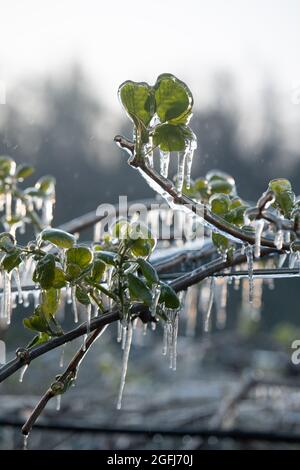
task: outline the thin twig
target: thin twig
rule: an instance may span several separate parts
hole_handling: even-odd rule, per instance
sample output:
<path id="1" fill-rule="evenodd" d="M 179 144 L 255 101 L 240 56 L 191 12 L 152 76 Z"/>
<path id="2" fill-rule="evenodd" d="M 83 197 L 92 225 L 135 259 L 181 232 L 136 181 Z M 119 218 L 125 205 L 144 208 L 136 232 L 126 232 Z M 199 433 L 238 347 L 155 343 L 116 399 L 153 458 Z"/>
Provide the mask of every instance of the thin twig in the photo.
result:
<path id="1" fill-rule="evenodd" d="M 75 377 L 77 371 L 80 363 L 90 347 L 93 343 L 99 336 L 105 327 L 106 326 L 101 326 L 90 334 L 85 342 L 76 353 L 68 365 L 63 374 L 59 376 L 59 382 L 64 383 L 69 378 L 71 373 Z M 25 436 L 29 434 L 34 424 L 48 403 L 55 395 L 52 387 L 50 386 L 38 403 L 22 428 L 22 432 Z"/>

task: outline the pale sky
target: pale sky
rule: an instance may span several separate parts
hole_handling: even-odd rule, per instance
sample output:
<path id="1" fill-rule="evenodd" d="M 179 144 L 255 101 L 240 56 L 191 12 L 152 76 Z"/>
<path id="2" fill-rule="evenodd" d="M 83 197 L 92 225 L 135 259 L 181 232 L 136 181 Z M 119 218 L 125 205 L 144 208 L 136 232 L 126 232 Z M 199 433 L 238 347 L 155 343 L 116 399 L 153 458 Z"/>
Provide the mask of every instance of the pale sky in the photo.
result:
<path id="1" fill-rule="evenodd" d="M 107 105 L 116 110 L 118 105 L 116 90 L 122 81 L 129 79 L 154 82 L 157 75 L 166 71 L 174 73 L 189 84 L 194 93 L 196 105 L 201 107 L 208 99 L 210 81 L 215 71 L 224 71 L 232 74 L 243 98 L 251 101 L 262 88 L 262 78 L 274 81 L 278 87 L 278 93 L 289 101 L 292 87 L 300 81 L 299 45 L 300 41 L 300 1 L 295 0 L 153 0 L 148 2 L 141 0 L 25 0 L 0 0 L 0 79 L 6 83 L 8 100 L 10 89 L 23 78 L 29 79 L 50 75 L 54 78 L 61 76 L 74 61 L 83 66 L 96 94 L 101 94 Z"/>

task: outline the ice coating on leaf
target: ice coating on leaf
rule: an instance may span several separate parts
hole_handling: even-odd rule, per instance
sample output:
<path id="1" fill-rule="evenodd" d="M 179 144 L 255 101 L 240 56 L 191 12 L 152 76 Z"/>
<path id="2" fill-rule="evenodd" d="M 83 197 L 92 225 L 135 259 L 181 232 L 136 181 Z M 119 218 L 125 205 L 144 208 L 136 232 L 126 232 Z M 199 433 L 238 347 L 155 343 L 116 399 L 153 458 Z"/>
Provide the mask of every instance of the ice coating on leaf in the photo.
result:
<path id="1" fill-rule="evenodd" d="M 129 320 L 127 328 L 126 340 L 123 355 L 122 364 L 121 379 L 118 397 L 117 404 L 117 409 L 121 409 L 123 393 L 126 379 L 128 364 L 128 362 L 130 351 L 132 339 L 133 331 L 131 322 Z"/>
<path id="2" fill-rule="evenodd" d="M 73 309 L 74 321 L 76 323 L 78 323 L 78 312 L 76 298 L 76 286 L 72 286 L 71 291 L 72 309 Z"/>
<path id="3" fill-rule="evenodd" d="M 255 222 L 255 245 L 254 254 L 255 258 L 260 258 L 261 250 L 261 239 L 263 231 L 264 226 L 264 222 L 263 219 L 260 219 Z"/>
<path id="4" fill-rule="evenodd" d="M 19 381 L 21 384 L 23 381 L 24 376 L 28 368 L 28 364 L 26 364 L 21 368 L 20 372 Z"/>
<path id="5" fill-rule="evenodd" d="M 249 244 L 248 244 L 245 249 L 247 259 L 248 267 L 248 271 L 249 289 L 249 302 L 252 303 L 253 299 L 253 247 Z"/>
<path id="6" fill-rule="evenodd" d="M 170 159 L 170 152 L 161 151 L 160 149 L 160 173 L 164 178 L 168 178 L 169 165 Z"/>
<path id="7" fill-rule="evenodd" d="M 177 173 L 176 188 L 179 194 L 183 193 L 182 192 L 184 180 L 185 172 L 185 167 L 186 153 L 185 151 L 183 152 L 178 152 L 178 166 Z"/>
<path id="8" fill-rule="evenodd" d="M 204 330 L 207 334 L 210 330 L 211 326 L 211 313 L 214 300 L 215 278 L 214 280 L 213 276 L 211 279 L 210 286 L 210 292 L 207 310 L 205 318 L 204 326 Z"/>

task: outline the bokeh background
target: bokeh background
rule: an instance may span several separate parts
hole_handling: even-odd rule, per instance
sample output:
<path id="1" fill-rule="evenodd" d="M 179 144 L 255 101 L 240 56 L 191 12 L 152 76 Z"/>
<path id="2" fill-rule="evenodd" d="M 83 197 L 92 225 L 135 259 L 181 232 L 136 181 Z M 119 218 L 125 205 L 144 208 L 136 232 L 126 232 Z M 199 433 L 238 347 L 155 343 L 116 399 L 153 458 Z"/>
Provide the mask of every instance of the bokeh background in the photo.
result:
<path id="1" fill-rule="evenodd" d="M 127 164 L 126 159 L 112 141 L 115 134 L 131 135 L 130 124 L 118 102 L 117 91 L 119 84 L 128 79 L 153 83 L 161 72 L 171 72 L 187 83 L 193 92 L 195 100 L 194 114 L 191 124 L 198 138 L 198 146 L 193 166 L 193 176 L 199 176 L 214 168 L 226 171 L 236 179 L 238 191 L 245 199 L 254 200 L 266 189 L 269 180 L 280 176 L 291 180 L 296 194 L 300 192 L 300 97 L 299 26 L 300 4 L 298 0 L 163 0 L 140 1 L 136 0 L 101 2 L 94 0 L 37 1 L 0 0 L 0 96 L 0 154 L 8 154 L 20 162 L 30 162 L 36 166 L 35 178 L 50 173 L 57 179 L 57 202 L 55 210 L 55 226 L 95 209 L 101 202 L 117 203 L 119 195 L 127 195 L 131 200 L 154 196 L 152 192 Z M 146 349 L 133 351 L 132 380 L 142 397 L 153 382 L 159 383 L 157 401 L 158 410 L 165 409 L 168 392 L 184 397 L 184 393 L 199 392 L 199 384 L 190 383 L 197 369 L 203 387 L 207 377 L 199 365 L 187 361 L 185 352 L 194 345 L 191 354 L 197 357 L 202 338 L 182 339 L 179 344 L 179 367 L 175 378 L 167 369 L 153 373 L 161 354 L 150 347 L 155 342 L 153 334 L 146 342 Z M 284 328 L 285 350 L 289 358 L 291 340 L 298 335 L 299 320 L 298 303 L 299 289 L 297 280 L 276 281 L 276 289 L 265 293 L 261 322 L 255 326 L 255 332 L 264 336 L 258 348 L 264 351 L 273 340 L 272 331 Z M 98 388 L 96 394 L 94 385 L 87 386 L 87 374 L 78 380 L 83 387 L 77 398 L 78 420 L 87 397 L 99 398 L 103 379 L 107 387 L 101 403 L 111 407 L 111 413 L 104 422 L 119 419 L 121 424 L 141 423 L 143 407 L 135 411 L 136 421 L 123 414 L 116 418 L 113 409 L 118 379 L 121 353 L 105 339 L 91 359 L 95 370 L 104 371 L 105 379 L 93 376 Z M 20 411 L 25 396 L 38 395 L 53 376 L 56 363 L 45 372 L 44 362 L 40 362 L 20 387 L 13 378 L 1 391 L 6 400 L 20 393 Z M 118 443 L 76 437 L 76 441 L 64 438 L 64 447 L 77 448 L 126 446 L 122 440 Z M 240 302 L 237 293 L 229 291 L 229 338 L 236 338 Z M 28 338 L 16 319 L 16 329 L 0 333 L 12 347 Z M 2 447 L 19 446 L 15 431 L 5 430 Z M 42 432 L 34 446 L 48 448 Z M 156 425 L 160 426 L 166 419 L 158 414 Z M 158 439 L 153 445 L 167 445 Z M 233 362 L 239 373 L 244 369 Z M 210 370 L 216 371 L 219 359 Z"/>

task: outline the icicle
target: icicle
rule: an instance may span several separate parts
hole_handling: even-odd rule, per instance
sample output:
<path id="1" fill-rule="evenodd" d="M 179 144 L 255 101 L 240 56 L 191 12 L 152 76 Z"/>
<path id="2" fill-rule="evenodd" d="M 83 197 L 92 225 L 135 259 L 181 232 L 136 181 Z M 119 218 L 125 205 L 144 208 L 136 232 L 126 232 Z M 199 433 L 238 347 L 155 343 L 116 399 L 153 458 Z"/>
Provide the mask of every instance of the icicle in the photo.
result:
<path id="1" fill-rule="evenodd" d="M 28 444 L 29 434 L 24 434 L 23 437 L 23 450 L 25 450 L 25 452 L 28 448 Z"/>
<path id="2" fill-rule="evenodd" d="M 168 174 L 170 158 L 170 152 L 168 152 L 160 151 L 160 173 L 164 178 L 168 178 Z"/>
<path id="3" fill-rule="evenodd" d="M 91 314 L 91 305 L 90 303 L 87 307 L 87 331 L 84 335 L 83 344 L 83 351 L 86 351 L 86 344 L 88 337 L 88 336 L 90 332 Z"/>
<path id="4" fill-rule="evenodd" d="M 19 382 L 22 383 L 23 381 L 24 376 L 28 368 L 28 364 L 25 364 L 21 369 L 19 378 Z"/>
<path id="5" fill-rule="evenodd" d="M 176 371 L 177 365 L 177 348 L 178 328 L 178 318 L 179 316 L 177 311 L 175 314 L 175 316 L 173 321 L 172 334 L 172 350 L 170 368 L 175 371 Z"/>
<path id="6" fill-rule="evenodd" d="M 279 255 L 278 262 L 278 267 L 279 269 L 282 268 L 287 258 L 287 254 L 285 253 L 286 254 Z"/>
<path id="7" fill-rule="evenodd" d="M 59 363 L 59 367 L 62 368 L 63 368 L 64 364 L 64 358 L 65 348 L 65 344 L 63 344 L 61 351 Z"/>
<path id="8" fill-rule="evenodd" d="M 284 238 L 284 233 L 282 229 L 278 230 L 275 236 L 274 243 L 277 249 L 280 250 L 282 249 Z"/>
<path id="9" fill-rule="evenodd" d="M 88 336 L 87 334 L 84 334 L 83 338 L 83 342 L 82 349 L 85 353 L 86 350 L 86 343 Z"/>
<path id="10" fill-rule="evenodd" d="M 255 279 L 253 297 L 253 301 L 252 318 L 256 321 L 260 320 L 260 315 L 262 304 L 263 284 L 263 279 L 257 279 L 259 278 Z"/>
<path id="11" fill-rule="evenodd" d="M 121 347 L 123 351 L 125 349 L 127 333 L 128 328 L 127 327 L 127 323 L 124 325 L 122 325 L 122 342 Z"/>
<path id="12" fill-rule="evenodd" d="M 17 306 L 17 298 L 18 294 L 16 292 L 12 292 L 11 296 L 12 306 L 12 310 L 16 308 Z"/>
<path id="13" fill-rule="evenodd" d="M 143 323 L 143 335 L 146 336 L 147 332 L 148 323 L 147 325 L 147 323 Z"/>
<path id="14" fill-rule="evenodd" d="M 72 304 L 72 289 L 69 287 L 67 287 L 66 290 L 66 303 L 68 304 Z"/>
<path id="15" fill-rule="evenodd" d="M 36 291 L 33 291 L 34 304 L 34 308 L 37 308 L 40 302 L 40 291 L 38 290 L 34 290 Z"/>
<path id="16" fill-rule="evenodd" d="M 118 397 L 117 405 L 117 409 L 121 409 L 122 402 L 122 398 L 125 384 L 126 376 L 127 372 L 128 362 L 130 351 L 132 339 L 132 332 L 133 332 L 131 323 L 129 320 L 127 329 L 126 342 L 123 355 L 122 366 L 121 379 L 119 392 Z"/>
<path id="17" fill-rule="evenodd" d="M 196 144 L 196 140 L 192 142 L 191 142 L 187 149 L 186 154 L 186 185 L 187 189 L 189 189 L 191 184 L 191 171 L 194 153 L 194 151 L 197 145 Z"/>
<path id="18" fill-rule="evenodd" d="M 226 278 L 222 279 L 223 278 L 217 278 L 216 281 L 216 285 L 215 289 L 216 293 L 215 296 L 217 307 L 217 312 L 216 319 L 217 327 L 220 329 L 224 328 L 226 324 L 226 316 L 227 294 L 227 282 Z"/>
<path id="19" fill-rule="evenodd" d="M 120 320 L 118 320 L 117 325 L 117 341 L 118 343 L 121 342 L 122 338 L 122 325 Z"/>
<path id="20" fill-rule="evenodd" d="M 294 252 L 291 252 L 289 255 L 289 269 L 293 269 L 295 265 L 296 260 L 296 256 Z"/>
<path id="21" fill-rule="evenodd" d="M 62 395 L 61 394 L 57 394 L 59 395 L 56 395 L 56 411 L 60 411 L 61 405 L 61 399 Z"/>
<path id="22" fill-rule="evenodd" d="M 238 276 L 234 278 L 234 290 L 238 291 L 240 287 L 240 279 Z"/>
<path id="23" fill-rule="evenodd" d="M 10 191 L 8 191 L 5 195 L 5 215 L 6 221 L 10 221 L 12 217 L 12 195 Z"/>
<path id="24" fill-rule="evenodd" d="M 185 308 L 184 310 L 187 317 L 186 330 L 186 335 L 189 336 L 193 336 L 195 335 L 197 319 L 198 299 L 199 287 L 198 285 L 194 285 L 189 288 L 187 292 L 185 303 Z"/>
<path id="25" fill-rule="evenodd" d="M 15 283 L 17 288 L 18 294 L 18 303 L 21 304 L 23 303 L 23 293 L 20 278 L 19 269 L 17 268 L 16 267 L 13 271 L 13 275 Z"/>
<path id="26" fill-rule="evenodd" d="M 248 244 L 245 249 L 247 258 L 248 268 L 249 291 L 249 302 L 252 303 L 253 299 L 253 247 L 249 244 Z"/>
<path id="27" fill-rule="evenodd" d="M 168 326 L 167 322 L 165 322 L 163 328 L 163 345 L 162 354 L 165 355 L 167 354 L 168 346 Z"/>
<path id="28" fill-rule="evenodd" d="M 92 307 L 90 303 L 87 307 L 87 336 L 90 332 L 90 327 L 91 319 L 91 315 Z"/>
<path id="29" fill-rule="evenodd" d="M 204 326 L 204 330 L 205 332 L 209 332 L 210 331 L 211 323 L 211 314 L 214 298 L 214 294 L 215 280 L 212 276 L 210 286 L 210 293 L 208 305 Z"/>
<path id="30" fill-rule="evenodd" d="M 155 317 L 156 313 L 156 311 L 160 296 L 161 288 L 159 284 L 157 284 L 153 286 L 152 293 L 152 302 L 150 308 L 150 310 L 152 317 Z"/>
<path id="31" fill-rule="evenodd" d="M 26 308 L 28 308 L 30 304 L 29 297 L 29 295 L 30 291 L 24 291 L 23 294 L 23 306 Z"/>
<path id="32" fill-rule="evenodd" d="M 144 147 L 144 151 L 145 157 L 149 167 L 153 168 L 153 141 L 152 137 L 149 137 L 149 141 Z"/>
<path id="33" fill-rule="evenodd" d="M 71 290 L 72 308 L 73 308 L 74 320 L 75 323 L 78 323 L 78 312 L 76 298 L 76 286 L 72 286 Z"/>
<path id="34" fill-rule="evenodd" d="M 3 277 L 3 292 L 2 296 L 1 313 L 1 317 L 6 320 L 7 324 L 10 324 L 11 318 L 12 307 L 11 296 L 11 280 L 10 273 L 5 272 L 4 270 Z"/>
<path id="35" fill-rule="evenodd" d="M 54 202 L 55 202 L 53 197 L 48 197 L 43 201 L 42 212 L 42 222 L 45 227 L 50 226 L 53 219 L 53 208 Z"/>
<path id="36" fill-rule="evenodd" d="M 178 164 L 177 177 L 176 188 L 179 194 L 181 194 L 183 186 L 184 180 L 185 161 L 186 157 L 186 153 L 185 151 L 183 152 L 178 152 Z"/>
<path id="37" fill-rule="evenodd" d="M 261 250 L 261 239 L 263 231 L 264 225 L 264 220 L 262 219 L 258 219 L 260 220 L 255 221 L 255 245 L 254 254 L 255 258 L 260 258 Z"/>
<path id="38" fill-rule="evenodd" d="M 151 322 L 151 327 L 152 331 L 155 331 L 156 329 L 156 322 Z"/>

